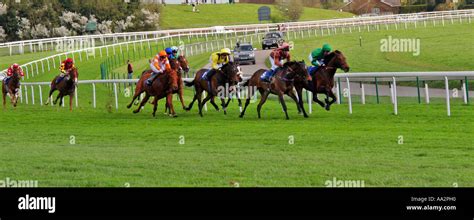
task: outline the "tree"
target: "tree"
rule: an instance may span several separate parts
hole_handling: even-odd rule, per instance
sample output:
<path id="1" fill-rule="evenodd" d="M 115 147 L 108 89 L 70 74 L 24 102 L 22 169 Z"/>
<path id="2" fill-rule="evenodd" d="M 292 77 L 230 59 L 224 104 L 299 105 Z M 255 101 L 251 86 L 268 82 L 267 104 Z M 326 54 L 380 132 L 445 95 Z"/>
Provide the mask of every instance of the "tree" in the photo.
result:
<path id="1" fill-rule="evenodd" d="M 291 0 L 293 1 L 287 0 L 277 0 L 276 3 L 276 7 L 279 12 L 287 19 L 290 21 L 298 21 L 302 14 L 304 9 L 303 1 L 301 0 Z"/>

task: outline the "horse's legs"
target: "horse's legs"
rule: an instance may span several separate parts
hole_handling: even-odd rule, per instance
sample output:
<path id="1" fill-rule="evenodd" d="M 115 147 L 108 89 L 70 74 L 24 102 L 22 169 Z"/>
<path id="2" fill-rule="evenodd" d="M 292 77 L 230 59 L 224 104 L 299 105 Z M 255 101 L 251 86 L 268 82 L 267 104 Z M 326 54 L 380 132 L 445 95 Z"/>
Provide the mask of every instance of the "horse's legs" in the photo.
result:
<path id="1" fill-rule="evenodd" d="M 6 108 L 6 93 L 2 92 L 3 96 L 3 107 Z"/>
<path id="2" fill-rule="evenodd" d="M 297 94 L 296 94 L 298 98 L 298 105 L 299 103 L 298 111 L 299 115 L 301 112 L 301 110 L 304 110 L 304 102 L 302 92 L 303 88 L 298 87 L 298 88 L 295 87 Z M 299 108 L 302 106 L 303 106 L 303 108 Z"/>
<path id="3" fill-rule="evenodd" d="M 152 103 L 154 107 L 153 106 L 153 111 L 152 116 L 155 117 L 157 109 L 158 100 L 156 96 L 155 96 L 153 101 Z M 166 114 L 166 109 L 165 112 Z"/>
<path id="4" fill-rule="evenodd" d="M 48 105 L 51 100 L 51 99 L 53 92 L 57 89 L 54 87 L 52 87 L 49 92 L 47 102 L 46 101 L 45 105 Z M 54 102 L 53 104 L 55 104 Z"/>
<path id="5" fill-rule="evenodd" d="M 196 93 L 196 96 L 195 96 L 198 102 L 198 111 L 200 111 L 200 108 L 199 108 L 201 105 L 202 99 L 201 101 L 202 97 L 202 93 Z M 200 114 L 202 114 L 201 112 Z"/>
<path id="6" fill-rule="evenodd" d="M 284 93 L 280 92 L 279 97 L 280 102 L 285 113 L 287 121 L 289 118 L 289 116 L 288 115 L 286 103 L 285 103 L 283 94 Z"/>
<path id="7" fill-rule="evenodd" d="M 308 116 L 304 108 L 304 105 L 302 101 L 302 96 L 300 95 L 299 94 L 297 98 L 296 95 L 292 89 L 288 94 L 288 96 L 290 96 L 296 103 L 298 108 L 300 113 L 302 111 L 304 117 L 307 118 Z"/>
<path id="8" fill-rule="evenodd" d="M 323 102 L 319 100 L 317 94 L 319 93 L 313 93 L 313 101 L 319 104 L 321 107 L 325 108 L 326 104 L 325 106 L 325 102 L 324 104 Z"/>
<path id="9" fill-rule="evenodd" d="M 215 102 L 215 98 L 213 96 L 210 101 L 211 105 L 212 104 L 216 111 L 220 111 L 220 110 L 218 106 Z"/>
<path id="10" fill-rule="evenodd" d="M 75 94 L 73 94 L 68 95 L 70 96 L 69 101 L 69 105 L 71 113 L 72 111 L 72 106 L 74 95 Z"/>
<path id="11" fill-rule="evenodd" d="M 330 106 L 337 101 L 337 99 L 335 95 L 334 94 L 331 89 L 328 89 L 326 93 L 327 97 L 325 101 L 326 101 L 326 108 L 324 108 L 328 111 L 330 110 Z M 328 96 L 332 98 L 332 99 L 329 103 L 329 99 Z"/>
<path id="12" fill-rule="evenodd" d="M 261 118 L 261 109 L 263 105 L 266 101 L 270 93 L 268 90 L 265 90 L 262 95 L 261 98 L 261 99 L 257 107 L 258 117 L 259 118 Z M 247 100 L 249 100 L 248 98 Z"/>
<path id="13" fill-rule="evenodd" d="M 59 98 L 60 101 L 59 106 L 61 106 L 63 102 L 63 96 L 61 92 L 60 92 L 53 103 L 54 104 L 56 104 Z"/>
<path id="14" fill-rule="evenodd" d="M 142 91 L 138 92 L 135 92 L 131 102 L 127 105 L 127 108 L 130 109 L 134 102 L 137 98 L 138 97 L 141 95 Z"/>
<path id="15" fill-rule="evenodd" d="M 141 102 L 136 110 L 133 111 L 133 113 L 137 113 L 140 112 L 141 108 L 145 105 L 148 100 L 150 96 L 151 95 L 146 94 L 146 95 Z"/>
<path id="16" fill-rule="evenodd" d="M 231 98 L 229 98 L 229 102 L 226 103 L 225 98 L 221 98 L 221 103 L 225 116 L 227 113 L 227 106 L 230 101 Z"/>
<path id="17" fill-rule="evenodd" d="M 203 100 L 201 101 L 203 102 L 199 102 L 199 113 L 201 117 L 203 116 L 202 113 L 202 109 L 205 103 L 211 99 L 213 98 L 212 94 L 208 93 L 205 99 Z"/>
<path id="18" fill-rule="evenodd" d="M 179 96 L 180 101 L 182 105 L 183 110 L 186 110 L 186 107 L 184 102 L 183 93 L 183 82 L 181 78 L 180 79 L 180 85 L 182 86 L 180 86 L 178 94 Z"/>
<path id="19" fill-rule="evenodd" d="M 173 94 L 171 93 L 170 92 L 167 96 L 167 104 L 169 108 L 170 112 L 170 116 L 175 117 L 177 117 L 172 103 Z"/>

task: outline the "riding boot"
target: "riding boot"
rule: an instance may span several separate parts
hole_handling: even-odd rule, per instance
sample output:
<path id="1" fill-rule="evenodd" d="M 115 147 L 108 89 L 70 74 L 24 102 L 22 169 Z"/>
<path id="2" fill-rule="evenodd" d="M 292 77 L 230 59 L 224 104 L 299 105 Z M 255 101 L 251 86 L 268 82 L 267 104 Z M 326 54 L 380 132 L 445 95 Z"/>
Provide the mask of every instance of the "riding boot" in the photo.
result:
<path id="1" fill-rule="evenodd" d="M 9 76 L 7 76 L 4 81 L 6 86 L 7 84 L 8 86 L 9 80 L 12 78 Z"/>
<path id="2" fill-rule="evenodd" d="M 149 86 L 151 86 L 156 77 L 157 77 L 158 73 L 153 72 L 151 76 L 146 80 L 146 84 Z"/>
<path id="3" fill-rule="evenodd" d="M 273 69 L 272 71 L 271 69 L 267 71 L 262 74 L 261 79 L 262 80 L 265 82 L 270 82 L 270 79 L 273 75 Z"/>

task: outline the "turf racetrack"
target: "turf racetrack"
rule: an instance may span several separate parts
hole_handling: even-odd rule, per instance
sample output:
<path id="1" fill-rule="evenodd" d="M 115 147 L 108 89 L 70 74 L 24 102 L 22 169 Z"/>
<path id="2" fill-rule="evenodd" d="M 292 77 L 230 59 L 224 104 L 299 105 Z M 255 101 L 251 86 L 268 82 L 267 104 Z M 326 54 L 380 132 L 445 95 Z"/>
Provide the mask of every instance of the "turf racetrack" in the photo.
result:
<path id="1" fill-rule="evenodd" d="M 16 110 L 10 107 L 1 113 L 0 160 L 0 176 L 16 179 L 39 180 L 39 186 L 110 186 L 114 187 L 133 186 L 230 186 L 230 182 L 238 182 L 241 187 L 260 186 L 313 186 L 324 187 L 325 181 L 335 178 L 342 180 L 362 180 L 367 187 L 388 186 L 473 186 L 474 179 L 472 158 L 474 154 L 474 107 L 461 104 L 459 100 L 452 100 L 452 117 L 446 117 L 444 101 L 434 99 L 430 105 L 418 104 L 412 98 L 399 98 L 399 116 L 394 116 L 388 98 L 382 100 L 383 104 L 354 105 L 354 115 L 348 115 L 347 105 L 334 105 L 330 113 L 318 107 L 308 120 L 297 114 L 295 103 L 287 102 L 291 120 L 286 121 L 277 100 L 269 101 L 263 108 L 263 119 L 256 119 L 256 103 L 250 105 L 244 120 L 238 117 L 237 102 L 231 103 L 228 116 L 210 109 L 200 119 L 195 108 L 190 112 L 181 111 L 178 101 L 174 101 L 179 117 L 171 118 L 160 113 L 155 118 L 151 118 L 151 106 L 147 105 L 142 113 L 135 115 L 124 108 L 126 99 L 120 101 L 120 111 L 111 108 L 110 101 L 105 100 L 94 110 L 88 106 L 69 112 L 67 108 L 20 105 Z M 159 112 L 163 111 L 163 100 L 159 107 Z M 289 143 L 293 136 L 294 144 Z"/>

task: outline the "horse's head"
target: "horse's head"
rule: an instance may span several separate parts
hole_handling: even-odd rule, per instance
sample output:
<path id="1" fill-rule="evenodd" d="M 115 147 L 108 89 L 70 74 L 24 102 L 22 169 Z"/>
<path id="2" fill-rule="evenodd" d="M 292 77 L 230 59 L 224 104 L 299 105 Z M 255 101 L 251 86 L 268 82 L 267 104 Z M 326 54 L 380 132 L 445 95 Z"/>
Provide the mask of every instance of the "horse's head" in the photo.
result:
<path id="1" fill-rule="evenodd" d="M 78 80 L 78 73 L 77 68 L 72 68 L 71 72 L 70 70 L 69 73 L 70 77 L 72 78 L 75 84 L 77 84 Z"/>
<path id="2" fill-rule="evenodd" d="M 331 67 L 338 68 L 342 69 L 344 72 L 348 72 L 350 69 L 349 65 L 347 64 L 346 59 L 342 52 L 341 52 L 337 50 L 329 54 L 324 58 L 327 62 L 327 66 Z"/>
<path id="3" fill-rule="evenodd" d="M 284 65 L 284 67 L 288 69 L 288 78 L 296 78 L 294 77 L 301 79 L 305 82 L 310 81 L 312 80 L 311 76 L 308 74 L 305 62 L 303 61 L 289 61 L 291 62 L 286 62 Z"/>
<path id="4" fill-rule="evenodd" d="M 176 70 L 174 71 L 179 71 L 180 67 L 179 61 L 176 59 L 169 59 L 169 61 L 171 69 Z"/>
<path id="5" fill-rule="evenodd" d="M 187 59 L 184 55 L 180 55 L 177 60 L 178 60 L 179 64 L 181 68 L 184 72 L 184 73 L 188 73 L 190 69 L 189 66 L 188 60 Z"/>
<path id="6" fill-rule="evenodd" d="M 221 69 L 225 76 L 227 81 L 230 85 L 235 85 L 242 80 L 240 76 L 241 71 L 238 65 L 232 62 L 229 62 L 223 66 L 222 67 Z"/>

